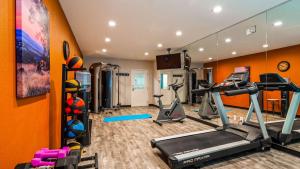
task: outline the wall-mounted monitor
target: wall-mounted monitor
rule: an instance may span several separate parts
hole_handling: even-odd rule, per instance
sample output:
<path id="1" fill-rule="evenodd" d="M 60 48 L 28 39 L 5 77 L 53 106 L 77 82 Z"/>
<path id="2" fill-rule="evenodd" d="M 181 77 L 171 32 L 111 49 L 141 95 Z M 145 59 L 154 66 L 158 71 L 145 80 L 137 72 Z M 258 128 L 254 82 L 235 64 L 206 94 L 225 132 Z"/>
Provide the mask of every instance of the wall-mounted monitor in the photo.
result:
<path id="1" fill-rule="evenodd" d="M 157 70 L 168 69 L 177 69 L 181 68 L 181 53 L 178 53 L 174 54 L 160 55 L 156 56 Z"/>

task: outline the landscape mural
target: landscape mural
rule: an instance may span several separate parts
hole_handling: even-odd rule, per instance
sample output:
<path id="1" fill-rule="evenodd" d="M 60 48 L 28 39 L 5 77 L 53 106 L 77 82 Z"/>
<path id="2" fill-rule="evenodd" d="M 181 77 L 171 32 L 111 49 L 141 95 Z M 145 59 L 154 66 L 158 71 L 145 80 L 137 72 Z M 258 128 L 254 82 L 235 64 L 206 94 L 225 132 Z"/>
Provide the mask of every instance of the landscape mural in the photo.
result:
<path id="1" fill-rule="evenodd" d="M 17 81 L 16 85 L 17 91 L 17 98 L 23 98 L 40 95 L 44 94 L 50 91 L 50 69 L 49 36 L 49 22 L 48 11 L 44 4 L 42 0 L 16 0 L 16 53 Z"/>

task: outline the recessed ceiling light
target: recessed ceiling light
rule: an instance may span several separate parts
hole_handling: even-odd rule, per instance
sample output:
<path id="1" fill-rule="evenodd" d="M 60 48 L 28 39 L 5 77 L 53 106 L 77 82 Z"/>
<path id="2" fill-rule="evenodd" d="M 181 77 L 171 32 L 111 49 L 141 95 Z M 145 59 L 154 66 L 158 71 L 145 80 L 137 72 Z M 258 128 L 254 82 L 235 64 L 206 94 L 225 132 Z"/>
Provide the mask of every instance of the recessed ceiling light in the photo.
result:
<path id="1" fill-rule="evenodd" d="M 105 40 L 105 42 L 111 42 L 111 39 L 108 37 L 106 37 Z"/>
<path id="2" fill-rule="evenodd" d="M 156 47 L 159 47 L 160 48 L 164 46 L 160 43 L 156 45 L 158 46 Z"/>
<path id="3" fill-rule="evenodd" d="M 147 56 L 150 54 L 147 52 L 145 52 L 144 55 Z"/>
<path id="4" fill-rule="evenodd" d="M 265 44 L 261 47 L 266 48 L 270 47 L 269 46 L 268 44 Z"/>
<path id="5" fill-rule="evenodd" d="M 231 38 L 226 38 L 225 41 L 226 43 L 230 43 L 232 41 Z"/>
<path id="6" fill-rule="evenodd" d="M 102 49 L 102 52 L 106 53 L 107 51 L 107 49 Z"/>
<path id="7" fill-rule="evenodd" d="M 116 22 L 114 20 L 110 20 L 108 23 L 109 27 L 115 27 L 116 26 Z"/>
<path id="8" fill-rule="evenodd" d="M 232 55 L 236 55 L 237 53 L 238 52 L 234 51 L 233 50 Z"/>
<path id="9" fill-rule="evenodd" d="M 277 21 L 273 23 L 274 28 L 275 27 L 279 27 L 282 26 L 283 22 L 281 21 Z"/>
<path id="10" fill-rule="evenodd" d="M 222 7 L 219 5 L 218 5 L 214 7 L 212 11 L 216 14 L 220 13 L 222 11 Z"/>
<path id="11" fill-rule="evenodd" d="M 204 47 L 203 49 L 202 47 L 198 49 L 199 52 L 203 52 L 204 51 Z"/>
<path id="12" fill-rule="evenodd" d="M 208 60 L 212 60 L 214 58 L 209 57 L 211 58 L 208 58 Z"/>
<path id="13" fill-rule="evenodd" d="M 176 30 L 176 36 L 182 36 L 182 31 L 178 30 L 177 32 Z"/>

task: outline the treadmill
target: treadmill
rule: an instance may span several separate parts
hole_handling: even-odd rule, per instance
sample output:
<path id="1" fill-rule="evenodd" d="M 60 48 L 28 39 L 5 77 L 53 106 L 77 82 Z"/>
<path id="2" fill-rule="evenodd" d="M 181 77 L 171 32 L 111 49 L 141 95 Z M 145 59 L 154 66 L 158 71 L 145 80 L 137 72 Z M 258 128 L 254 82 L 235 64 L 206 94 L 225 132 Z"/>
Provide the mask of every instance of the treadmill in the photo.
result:
<path id="1" fill-rule="evenodd" d="M 270 121 L 265 123 L 267 128 L 267 130 L 271 137 L 273 142 L 277 143 L 281 145 L 286 145 L 300 140 L 300 119 L 296 119 L 296 116 L 298 109 L 300 101 L 300 88 L 296 86 L 293 82 L 288 82 L 277 73 L 268 73 L 260 75 L 260 82 L 256 83 L 259 89 L 259 90 L 272 91 L 278 90 L 283 91 L 288 91 L 294 93 L 287 113 L 285 120 Z M 244 124 L 252 126 L 258 127 L 258 123 L 251 122 L 252 113 L 255 105 L 251 105 Z"/>
<path id="2" fill-rule="evenodd" d="M 160 150 L 164 156 L 168 158 L 168 163 L 171 169 L 175 169 L 191 167 L 198 167 L 214 160 L 252 150 L 256 150 L 258 151 L 270 149 L 270 139 L 267 132 L 257 98 L 258 89 L 255 83 L 248 83 L 249 72 L 241 72 L 239 73 L 233 73 L 222 83 L 213 87 L 212 91 L 212 95 L 222 121 L 223 125 L 219 128 L 182 134 L 154 139 L 151 142 L 152 147 Z M 230 124 L 221 97 L 221 92 L 228 96 L 232 96 L 244 94 L 249 94 L 257 116 L 259 121 L 260 129 L 255 127 L 238 124 Z"/>

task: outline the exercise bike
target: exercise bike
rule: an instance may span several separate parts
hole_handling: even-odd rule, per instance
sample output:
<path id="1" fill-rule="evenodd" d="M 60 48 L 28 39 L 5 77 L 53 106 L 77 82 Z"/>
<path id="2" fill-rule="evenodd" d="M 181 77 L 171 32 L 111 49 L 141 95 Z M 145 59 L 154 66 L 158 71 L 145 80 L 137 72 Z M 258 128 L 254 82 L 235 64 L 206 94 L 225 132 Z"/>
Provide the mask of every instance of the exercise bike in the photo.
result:
<path id="1" fill-rule="evenodd" d="M 160 125 L 165 122 L 180 122 L 182 123 L 184 118 L 186 118 L 186 116 L 182 105 L 177 92 L 178 89 L 184 86 L 184 80 L 182 83 L 178 84 L 176 79 L 175 83 L 169 85 L 175 93 L 175 98 L 172 102 L 170 107 L 165 109 L 162 103 L 161 98 L 164 95 L 152 95 L 156 98 L 158 98 L 159 109 L 160 109 L 156 120 L 154 120 L 152 121 Z"/>
<path id="2" fill-rule="evenodd" d="M 192 90 L 192 94 L 193 93 L 199 96 L 200 95 L 202 96 L 202 100 L 199 109 L 195 111 L 198 112 L 199 116 L 203 119 L 209 120 L 220 117 L 219 116 L 218 113 L 216 106 L 212 103 L 211 92 L 211 88 L 214 87 L 215 84 L 210 84 L 206 81 L 204 80 L 203 79 L 199 85 L 203 88 L 201 89 L 196 89 Z"/>

